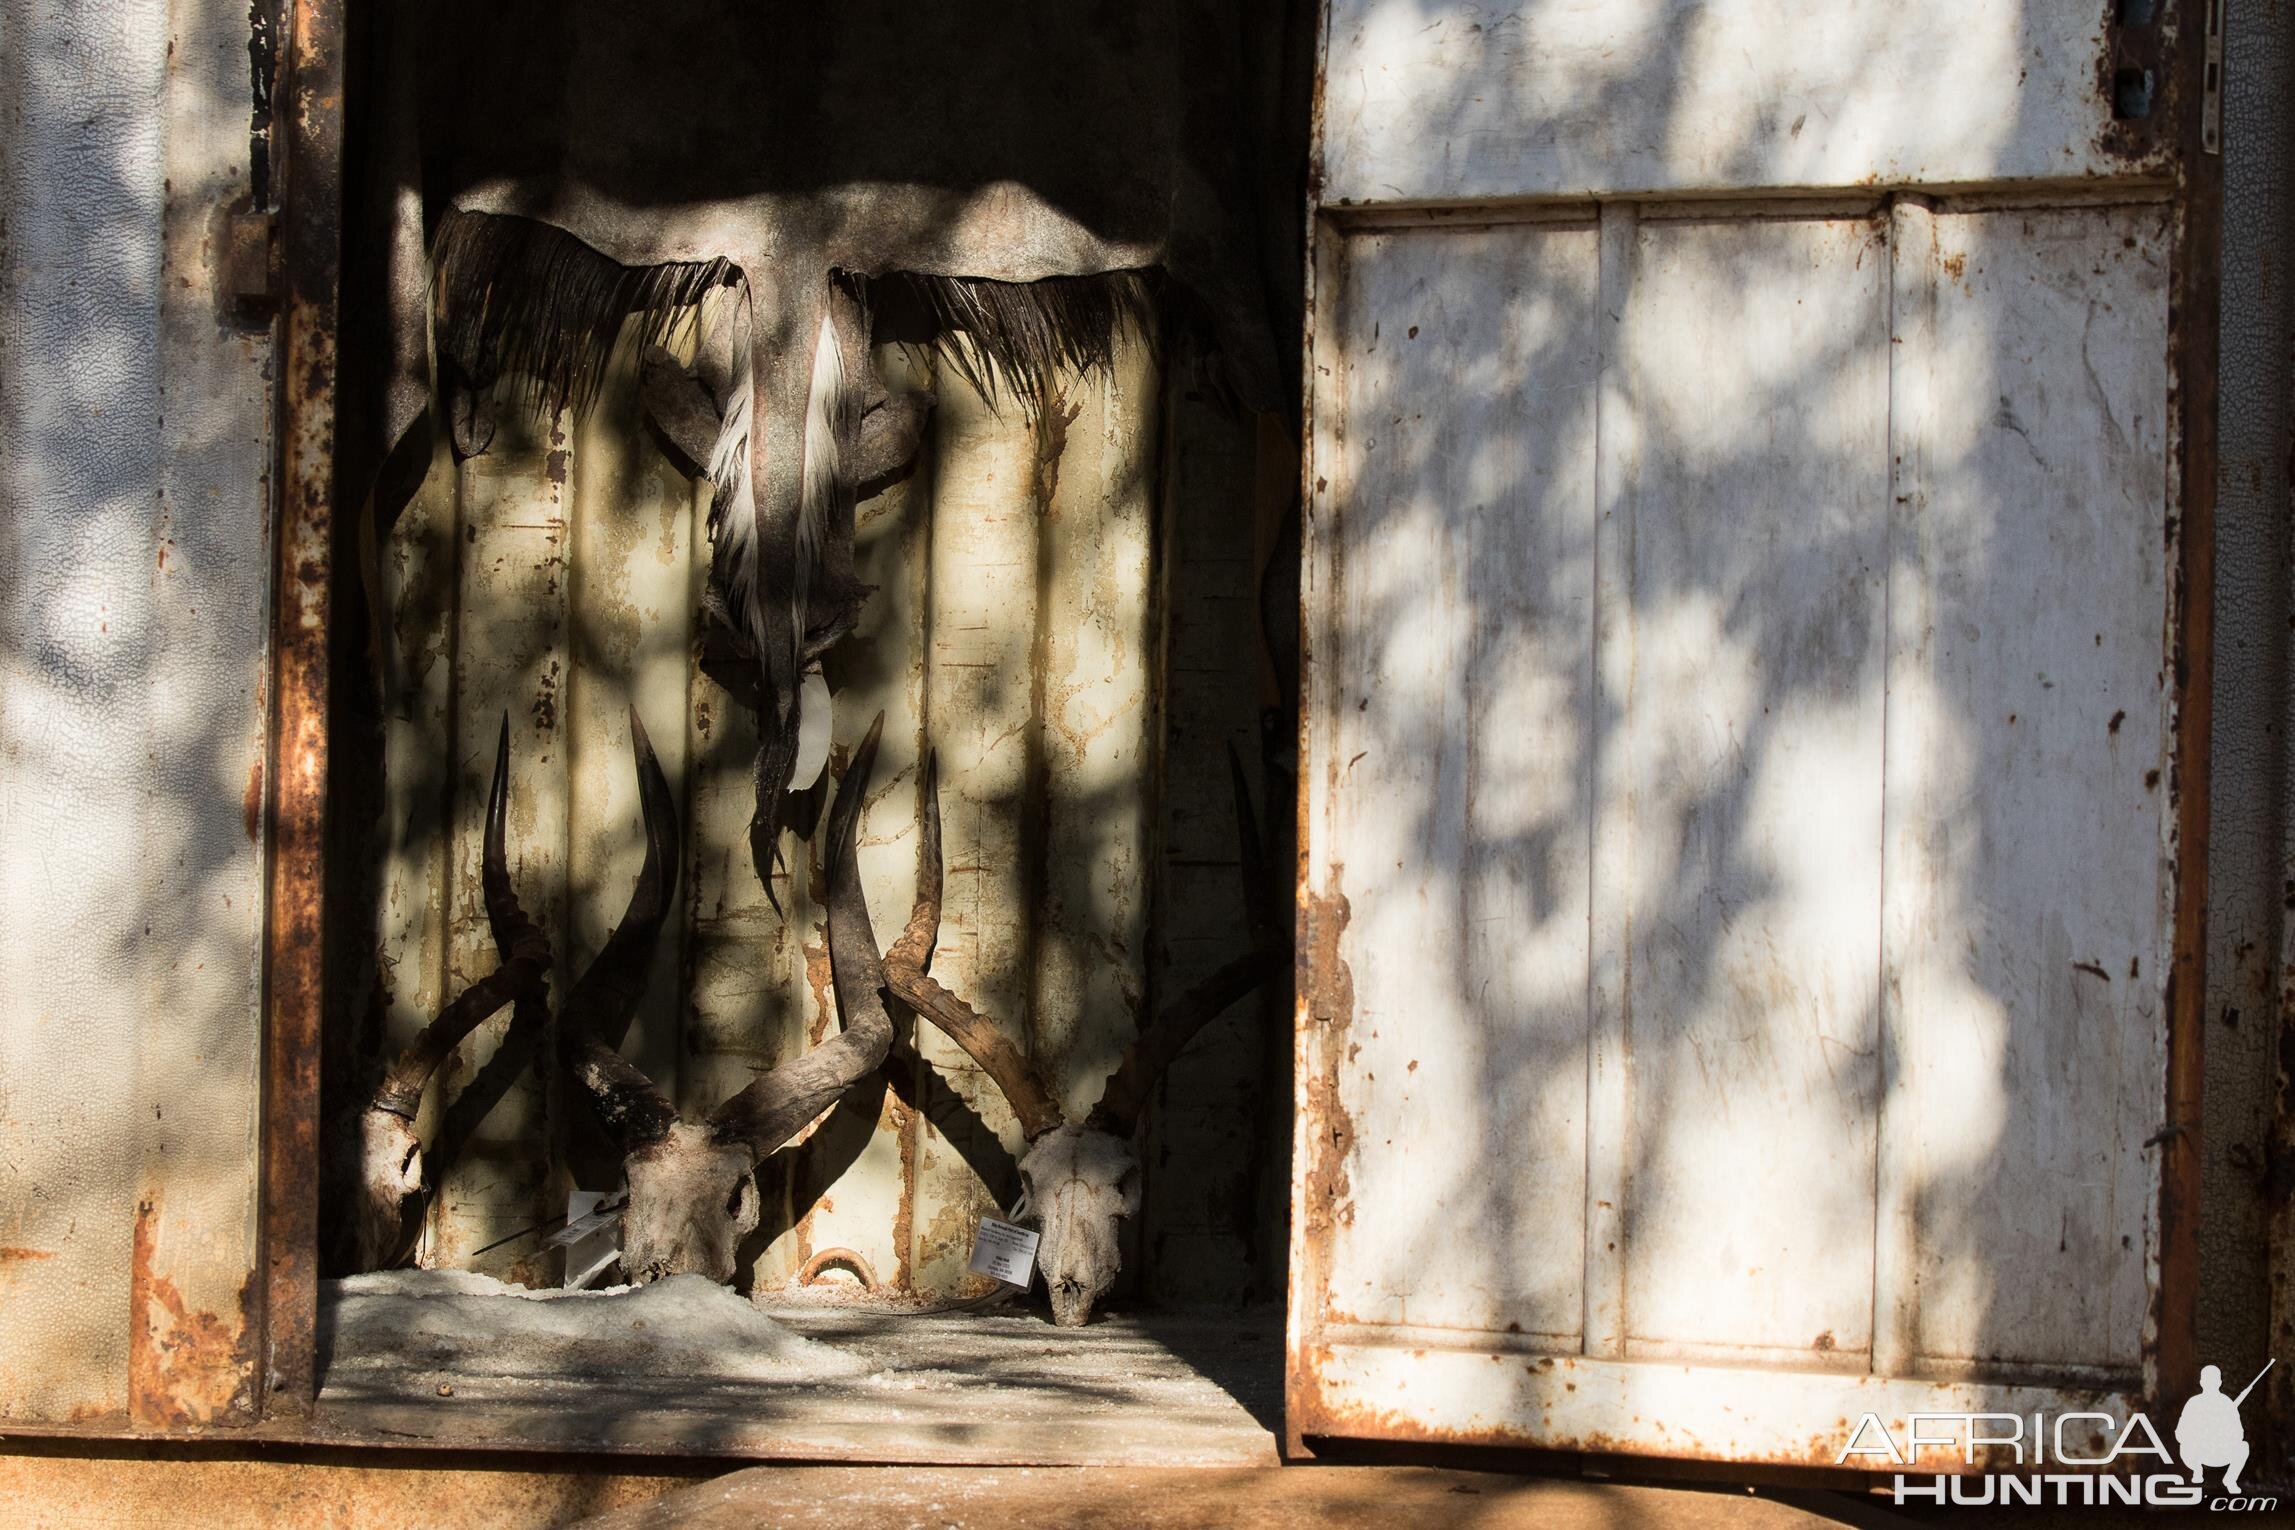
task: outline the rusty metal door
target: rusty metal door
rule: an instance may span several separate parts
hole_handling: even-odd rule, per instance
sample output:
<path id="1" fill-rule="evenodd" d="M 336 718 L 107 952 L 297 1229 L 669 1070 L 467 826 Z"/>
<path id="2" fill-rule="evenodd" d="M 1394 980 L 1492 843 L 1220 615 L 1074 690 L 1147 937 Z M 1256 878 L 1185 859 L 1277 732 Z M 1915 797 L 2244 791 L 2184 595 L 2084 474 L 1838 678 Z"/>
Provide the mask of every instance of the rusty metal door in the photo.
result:
<path id="1" fill-rule="evenodd" d="M 1297 1134 L 1289 1435 L 1461 1441 L 1745 1462 L 1834 1465 L 1861 1414 L 2078 1409 L 2118 1416 L 2190 1384 L 2212 510 L 2215 173 L 2210 18 L 2195 4 L 1844 0 L 1485 5 L 1453 0 L 1328 0 L 1319 68 L 1309 375 Z"/>

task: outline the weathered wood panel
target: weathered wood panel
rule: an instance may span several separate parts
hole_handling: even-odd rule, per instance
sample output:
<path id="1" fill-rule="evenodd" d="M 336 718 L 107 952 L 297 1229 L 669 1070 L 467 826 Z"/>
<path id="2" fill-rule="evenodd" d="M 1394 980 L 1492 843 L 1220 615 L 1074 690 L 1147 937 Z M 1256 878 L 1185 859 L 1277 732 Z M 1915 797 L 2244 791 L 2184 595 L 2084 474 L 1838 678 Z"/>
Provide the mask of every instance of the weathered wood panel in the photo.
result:
<path id="1" fill-rule="evenodd" d="M 2023 6 L 1964 0 L 1910 6 L 1891 0 L 1589 0 L 1493 5 L 1470 0 L 1332 0 L 1328 10 L 1321 149 L 1323 206 L 1751 189 L 1805 189 L 2083 179 L 2165 169 L 2170 156 L 2142 132 L 2149 120 L 2115 121 L 2109 67 L 2112 6 L 2091 0 L 2038 0 Z"/>
<path id="2" fill-rule="evenodd" d="M 1329 1310 L 1332 1320 L 1528 1332 L 1573 1345 L 1580 1331 L 1586 1092 L 1588 730 L 1595 509 L 1591 390 L 1596 365 L 1597 232 L 1585 223 L 1523 229 L 1373 234 L 1350 241 L 1333 334 L 1348 363 L 1324 439 L 1336 503 L 1324 657 L 1337 681 L 1318 720 L 1317 782 L 1330 808 L 1328 874 L 1383 895 L 1358 901 L 1344 938 L 1354 997 L 1340 1107 L 1361 1126 L 1344 1163 L 1353 1209 L 1331 1231 Z"/>
<path id="3" fill-rule="evenodd" d="M 492 970 L 499 959 L 484 912 L 480 868 L 486 802 L 500 723 L 508 717 L 511 772 L 507 837 L 509 870 L 523 908 L 553 937 L 553 995 L 563 995 L 569 982 L 569 846 L 568 606 L 574 466 L 567 422 L 514 406 L 526 379 L 512 377 L 497 390 L 498 420 L 490 450 L 459 467 L 460 529 L 449 758 L 453 791 L 445 893 L 447 993 L 457 993 Z M 564 1206 L 553 1204 L 548 1089 L 553 1054 L 547 1033 L 518 1027 L 507 1009 L 482 1023 L 440 1069 L 441 1144 L 424 1257 L 432 1263 L 532 1281 L 549 1281 L 554 1259 L 532 1230 Z"/>
<path id="4" fill-rule="evenodd" d="M 1883 1009 L 1891 1074 L 1884 1122 L 1881 1314 L 1899 1361 L 2092 1366 L 2126 1373 L 2139 1366 L 2155 1220 L 2149 1144 L 2161 1111 L 2173 867 L 2166 810 L 2170 695 L 2163 644 L 2173 523 L 2167 512 L 2167 211 L 2160 206 L 1938 215 L 1909 205 L 1897 212 L 1893 527 Z"/>
<path id="5" fill-rule="evenodd" d="M 1147 346 L 1137 341 L 1121 346 L 1108 373 L 1080 379 L 1052 404 L 1038 434 L 1035 504 L 1040 524 L 1041 646 L 1034 660 L 1038 696 L 1031 708 L 1041 759 L 1039 926 L 1032 953 L 1030 1028 L 1039 1067 L 1071 1120 L 1089 1114 L 1130 1035 L 1106 1017 L 1139 1014 L 1144 1003 L 1149 876 L 1150 785 L 1159 719 L 1153 682 L 1153 574 L 1162 375 Z"/>
<path id="6" fill-rule="evenodd" d="M 693 550 L 706 544 L 705 523 L 696 525 L 694 485 L 654 448 L 636 406 L 636 347 L 624 344 L 612 358 L 596 409 L 577 431 L 566 584 L 565 744 L 567 777 L 567 930 L 563 966 L 569 982 L 593 959 L 623 915 L 644 858 L 629 714 L 635 708 L 681 808 L 690 778 L 686 707 L 697 606 L 689 596 Z M 681 962 L 687 907 L 679 906 L 664 922 L 646 990 L 622 1042 L 622 1051 L 674 1096 L 681 1059 Z M 579 1129 L 571 1100 L 553 1102 L 561 1131 Z M 690 328 L 675 338 L 690 343 Z"/>
<path id="7" fill-rule="evenodd" d="M 1035 657 L 1041 610 L 1037 432 L 1008 419 L 964 387 L 943 388 L 934 420 L 935 454 L 928 595 L 926 676 L 928 732 L 941 769 L 945 900 L 933 968 L 1026 1049 L 1031 980 L 1030 908 L 1043 842 L 1032 796 Z M 971 1164 L 1019 1153 L 1019 1130 L 1003 1098 L 960 1050 L 928 1024 L 915 1029 L 917 1053 L 933 1067 L 918 1145 L 912 1273 L 925 1289 L 969 1289 L 981 1283 L 964 1273 L 968 1230 L 1018 1183 L 989 1187 Z"/>

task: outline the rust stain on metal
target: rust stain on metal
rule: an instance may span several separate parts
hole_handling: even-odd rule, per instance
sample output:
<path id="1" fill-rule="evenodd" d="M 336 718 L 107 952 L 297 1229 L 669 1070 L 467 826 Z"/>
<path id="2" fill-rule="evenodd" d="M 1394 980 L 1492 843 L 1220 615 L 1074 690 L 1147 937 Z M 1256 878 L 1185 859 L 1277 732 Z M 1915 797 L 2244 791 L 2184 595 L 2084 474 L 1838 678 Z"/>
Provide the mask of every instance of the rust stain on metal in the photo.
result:
<path id="1" fill-rule="evenodd" d="M 926 1227 L 922 1237 L 922 1246 L 928 1261 L 948 1251 L 962 1251 L 970 1248 L 978 1214 L 985 1211 L 994 1214 L 994 1207 L 961 1199 L 950 1199 L 940 1204 Z M 990 1278 L 967 1273 L 960 1281 L 956 1289 L 957 1300 L 968 1300 L 993 1288 L 995 1283 Z"/>
<path id="2" fill-rule="evenodd" d="M 813 1254 L 812 1237 L 812 1227 L 813 1219 L 819 1208 L 817 1204 L 805 1213 L 792 1227 L 792 1238 L 795 1256 L 800 1269 L 810 1263 Z"/>
<path id="3" fill-rule="evenodd" d="M 1828 1424 L 1790 1438 L 1764 1437 L 1756 1447 L 1740 1440 L 1706 1438 L 1638 1412 L 1632 1422 L 1647 1425 L 1654 1433 L 1621 1435 L 1601 1429 L 1571 1431 L 1554 1427 L 1550 1416 L 1538 1428 L 1526 1428 L 1498 1419 L 1452 1427 L 1429 1424 L 1421 1417 L 1364 1403 L 1342 1401 L 1322 1407 L 1315 1418 L 1321 1432 L 1424 1445 L 1495 1447 L 1571 1452 L 1589 1455 L 1825 1470 L 1849 1481 L 1865 1481 L 1871 1474 L 1841 1465 L 1841 1451 L 1856 1425 L 1849 1415 L 1837 1412 Z M 2013 1469 L 2024 1464 L 2014 1445 L 1998 1444 L 1968 1453 L 1952 1447 L 1926 1449 L 1912 1466 L 1923 1474 L 1966 1475 Z M 2075 1393 L 2063 1402 L 2064 1416 L 2077 1416 L 2079 1410 L 2097 1410 L 2090 1417 L 2109 1417 L 2108 1410 L 2134 1411 L 2138 1400 L 2127 1394 Z M 1493 1356 L 1488 1360 L 1535 1374 L 1567 1378 L 1578 1366 L 1574 1356 Z M 2105 1433 L 2092 1429 L 2076 1437 L 2084 1463 L 2067 1458 L 2064 1469 L 2094 1468 L 2110 1441 Z"/>
<path id="4" fill-rule="evenodd" d="M 250 763 L 242 804 L 243 826 L 247 839 L 252 843 L 259 841 L 263 806 L 263 763 L 258 759 Z"/>
<path id="5" fill-rule="evenodd" d="M 1081 414 L 1082 402 L 1070 403 L 1063 393 L 1041 415 L 1038 424 L 1033 468 L 1037 509 L 1048 518 L 1056 514 L 1055 505 L 1062 461 L 1067 445 L 1068 429 Z"/>
<path id="6" fill-rule="evenodd" d="M 250 1319 L 249 1282 L 240 1287 L 237 1313 L 228 1317 L 190 1307 L 173 1282 L 153 1268 L 157 1198 L 148 1196 L 139 1203 L 130 1273 L 129 1402 L 131 1417 L 141 1427 L 165 1429 L 251 1419 L 259 1328 Z"/>
<path id="7" fill-rule="evenodd" d="M 0 1246 L 0 1264 L 45 1260 L 55 1257 L 55 1251 L 14 1246 Z"/>
<path id="8" fill-rule="evenodd" d="M 1589 1455 L 1742 1464 L 1746 1453 L 1728 1443 L 1706 1444 L 1692 1437 L 1667 1437 L 1652 1438 L 1616 1436 L 1600 1430 L 1572 1433 L 1547 1429 L 1525 1430 L 1494 1423 L 1486 1427 L 1443 1428 L 1402 1412 L 1341 1402 L 1318 1414 L 1317 1428 L 1306 1431 L 1418 1445 L 1491 1447 L 1584 1453 Z M 1843 1420 L 1837 1433 L 1820 1432 L 1801 1439 L 1763 1446 L 1759 1458 L 1762 1465 L 1842 1471 L 1838 1459 L 1841 1440 L 1847 1438 L 1850 1422 Z M 1964 1467 L 1956 1456 L 1932 1469 L 1946 1473 L 1981 1471 L 1989 1464 L 1980 1456 L 1978 1464 Z M 1862 1481 L 1864 1473 L 1846 1473 Z"/>
<path id="9" fill-rule="evenodd" d="M 558 719 L 559 662 L 553 657 L 538 684 L 531 710 L 537 730 L 542 733 L 549 733 L 557 727 Z"/>
<path id="10" fill-rule="evenodd" d="M 804 943 L 802 949 L 808 986 L 813 998 L 813 1015 L 808 1028 L 808 1044 L 817 1047 L 827 1039 L 829 1028 L 837 1012 L 825 923 L 814 926 L 818 939 Z"/>
<path id="11" fill-rule="evenodd" d="M 2167 137 L 2160 125 L 2174 122 L 2183 92 L 2176 87 L 2176 38 L 2160 17 L 2166 6 L 2155 6 L 2150 20 L 2141 25 L 2122 24 L 2120 0 L 2102 0 L 2100 21 L 2094 41 L 2096 97 L 2104 109 L 2104 120 L 2095 137 L 2096 147 L 2105 155 L 2132 163 L 2154 158 Z M 2122 105 L 2142 107 L 2141 115 L 2122 115 Z"/>
<path id="12" fill-rule="evenodd" d="M 896 1087 L 887 1091 L 887 1120 L 898 1147 L 899 1171 L 896 1207 L 891 1236 L 895 1260 L 893 1289 L 904 1292 L 913 1289 L 913 1237 L 918 1151 L 917 1135 L 922 1113 L 903 1102 L 915 1098 L 918 1085 L 917 1071 L 907 1058 L 896 1054 L 887 1059 L 885 1066 Z"/>
<path id="13" fill-rule="evenodd" d="M 1335 862 L 1328 868 L 1325 893 L 1301 889 L 1297 982 L 1302 1016 L 1299 1144 L 1304 1157 L 1296 1206 L 1300 1268 L 1293 1301 L 1305 1301 L 1307 1325 L 1286 1377 L 1285 1428 L 1292 1454 L 1303 1453 L 1305 1435 L 1361 1432 L 1337 1427 L 1340 1418 L 1328 1410 L 1324 1378 L 1332 1359 L 1330 1348 L 1314 1337 L 1314 1329 L 1329 1313 L 1328 1269 L 1337 1228 L 1351 1224 L 1354 1206 L 1348 1165 L 1356 1130 L 1340 1096 L 1339 1074 L 1354 1013 L 1353 980 L 1339 943 L 1352 914 L 1343 890 L 1343 867 Z"/>
<path id="14" fill-rule="evenodd" d="M 1330 894 L 1307 894 L 1301 915 L 1304 927 L 1299 976 L 1311 1019 L 1320 1024 L 1337 1026 L 1340 1038 L 1353 1016 L 1354 998 L 1351 971 L 1340 954 L 1339 941 L 1352 914 L 1348 901 L 1338 887 L 1344 868 L 1336 863 L 1330 869 Z"/>
<path id="15" fill-rule="evenodd" d="M 268 210 L 249 207 L 244 196 L 220 215 L 223 248 L 214 265 L 218 291 L 228 315 L 242 323 L 267 321 L 276 310 L 278 291 L 278 257 L 275 222 Z"/>
<path id="16" fill-rule="evenodd" d="M 314 1394 L 316 1369 L 318 1104 L 323 996 L 324 906 L 337 336 L 342 190 L 342 97 L 343 21 L 340 0 L 293 0 L 288 9 L 280 96 L 287 102 L 279 144 L 284 297 L 277 334 L 281 386 L 268 782 L 272 834 L 266 917 L 261 1286 L 246 1331 L 259 1337 L 260 1371 L 271 1387 L 258 1406 L 305 1413 Z"/>
<path id="17" fill-rule="evenodd" d="M 798 1285 L 814 1285 L 830 1267 L 843 1267 L 858 1276 L 864 1288 L 873 1293 L 883 1288 L 870 1262 L 859 1252 L 850 1248 L 839 1246 L 816 1251 L 805 1261 L 799 1272 Z"/>

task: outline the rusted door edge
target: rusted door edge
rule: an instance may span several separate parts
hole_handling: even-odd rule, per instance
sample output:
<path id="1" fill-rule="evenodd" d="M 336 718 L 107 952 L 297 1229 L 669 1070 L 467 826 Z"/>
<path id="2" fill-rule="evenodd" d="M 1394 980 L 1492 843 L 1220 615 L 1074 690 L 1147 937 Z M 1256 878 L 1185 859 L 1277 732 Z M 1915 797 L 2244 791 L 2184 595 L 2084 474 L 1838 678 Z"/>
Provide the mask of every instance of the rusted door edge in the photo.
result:
<path id="1" fill-rule="evenodd" d="M 269 1418 L 308 1416 L 315 1392 L 318 1129 L 324 950 L 324 882 L 338 310 L 341 251 L 344 0 L 288 0 L 277 103 L 284 292 L 278 342 L 278 488 L 268 781 L 269 861 L 263 964 L 265 1033 L 261 1218 L 262 1413 Z"/>
<path id="2" fill-rule="evenodd" d="M 1300 567 L 1295 719 L 1293 1062 L 1293 1121 L 1281 1451 L 1286 1462 L 1312 1458 L 1303 1427 L 1319 1402 L 1313 1354 L 1327 1306 L 1326 1256 L 1336 1190 L 1329 1177 L 1342 1161 L 1323 1120 L 1337 1103 L 1324 1070 L 1325 1043 L 1315 1017 L 1331 1010 L 1327 987 L 1337 955 L 1336 929 L 1330 931 L 1327 949 L 1313 865 L 1325 838 L 1314 777 L 1313 728 L 1324 678 L 1325 592 L 1329 556 L 1327 478 L 1317 477 L 1316 373 L 1321 311 L 1332 302 L 1338 242 L 1321 213 L 1326 78 L 1331 22 L 1330 0 L 1318 0 L 1311 68 L 1306 186 L 1302 204 L 1299 442 Z"/>
<path id="3" fill-rule="evenodd" d="M 2220 154 L 2209 140 L 2210 67 L 2220 70 L 2221 0 L 2179 0 L 2163 19 L 2171 89 L 2165 93 L 2177 138 L 2168 361 L 2173 441 L 2165 534 L 2174 559 L 2165 632 L 2176 711 L 2169 786 L 2176 863 L 2159 1186 L 2156 1262 L 2143 1348 L 2143 1407 L 2153 1413 L 2197 1387 L 2196 1347 L 2212 705 L 2222 191 Z M 1343 1158 L 1352 1131 L 1337 1098 L 1335 1067 L 1351 1012 L 1351 983 L 1336 940 L 1349 915 L 1336 865 L 1316 873 L 1322 845 L 1311 739 L 1322 649 L 1315 605 L 1331 556 L 1322 534 L 1331 505 L 1314 457 L 1318 319 L 1341 282 L 1340 224 L 1320 206 L 1322 133 L 1331 7 L 1321 7 L 1312 86 L 1306 220 L 1301 429 L 1302 561 L 1296 891 L 1295 1120 L 1283 1444 L 1286 1460 L 1311 1458 L 1316 1433 L 1403 1440 L 1393 1422 L 1333 1417 L 1318 1381 L 1330 1238 L 1345 1195 Z M 1495 1434 L 1444 1442 L 1533 1447 L 1548 1443 Z"/>
<path id="4" fill-rule="evenodd" d="M 2205 1022 L 2218 439 L 2217 430 L 2222 191 L 2220 154 L 2211 149 L 2209 72 L 2219 66 L 2222 0 L 2180 0 L 2172 45 L 2179 196 L 2171 261 L 2169 380 L 2174 447 L 2168 533 L 2177 558 L 2171 579 L 2170 674 L 2177 710 L 2169 783 L 2177 856 L 2171 968 L 2167 994 L 2168 1052 L 2160 1166 L 2160 1246 L 2145 1364 L 2145 1391 L 2153 1411 L 2197 1386 L 2199 1364 L 2194 1345 L 2198 1306 L 2203 1050 Z"/>

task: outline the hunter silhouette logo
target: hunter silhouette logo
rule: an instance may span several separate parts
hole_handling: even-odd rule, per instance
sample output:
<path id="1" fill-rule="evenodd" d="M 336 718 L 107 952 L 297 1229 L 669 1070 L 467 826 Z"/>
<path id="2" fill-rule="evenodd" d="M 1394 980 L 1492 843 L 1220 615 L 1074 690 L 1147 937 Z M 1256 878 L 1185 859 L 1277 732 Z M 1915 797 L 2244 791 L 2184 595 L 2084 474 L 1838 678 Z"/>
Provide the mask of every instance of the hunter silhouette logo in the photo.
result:
<path id="1" fill-rule="evenodd" d="M 2174 1431 L 2177 1449 L 2195 1484 L 2202 1482 L 2205 1469 L 2224 1469 L 2223 1489 L 2234 1496 L 2240 1492 L 2239 1476 L 2250 1455 L 2239 1407 L 2276 1362 L 2274 1357 L 2236 1397 L 2226 1397 L 2221 1390 L 2221 1371 L 2213 1364 L 2201 1368 L 2201 1390 L 2185 1403 Z"/>
<path id="2" fill-rule="evenodd" d="M 2243 1494 L 2240 1478 L 2251 1457 L 2240 1408 L 2276 1364 L 2273 1359 L 2236 1396 L 2225 1393 L 2219 1366 L 2202 1367 L 2199 1390 L 2184 1402 L 2173 1427 L 2174 1451 L 2144 1411 L 2102 1411 L 2098 1406 L 2029 1412 L 1915 1411 L 1891 1420 L 1870 1411 L 1857 1419 L 1834 1464 L 1891 1472 L 1890 1492 L 1896 1505 L 1924 1502 L 1942 1507 L 2009 1506 L 2195 1508 L 2249 1512 L 2276 1510 L 2277 1496 Z M 2220 1491 L 2205 1486 L 2209 1473 L 2223 1472 Z"/>

